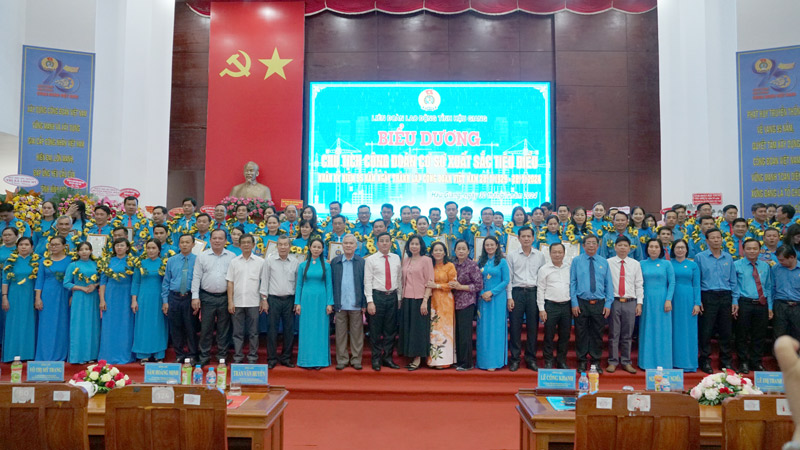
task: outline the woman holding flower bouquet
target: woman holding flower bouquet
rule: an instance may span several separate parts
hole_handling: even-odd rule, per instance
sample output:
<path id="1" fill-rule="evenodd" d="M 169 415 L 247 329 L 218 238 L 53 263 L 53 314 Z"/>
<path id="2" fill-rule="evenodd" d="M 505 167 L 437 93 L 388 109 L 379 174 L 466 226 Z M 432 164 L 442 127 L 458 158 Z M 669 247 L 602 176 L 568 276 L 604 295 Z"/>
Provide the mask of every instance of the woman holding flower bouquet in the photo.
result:
<path id="1" fill-rule="evenodd" d="M 11 362 L 17 355 L 23 360 L 32 360 L 35 355 L 35 329 L 34 288 L 38 271 L 38 255 L 33 254 L 33 242 L 31 238 L 21 237 L 17 243 L 16 251 L 9 256 L 3 269 L 2 292 L 2 308 L 6 315 L 6 324 L 4 332 L 2 361 Z"/>
<path id="2" fill-rule="evenodd" d="M 142 363 L 147 362 L 151 357 L 159 361 L 164 359 L 167 346 L 168 329 L 167 325 L 168 303 L 162 300 L 161 291 L 163 278 L 166 268 L 166 258 L 161 258 L 160 242 L 154 239 L 149 239 L 145 245 L 145 252 L 146 258 L 139 261 L 133 275 L 131 308 L 135 316 L 133 345 L 132 350 Z"/>
<path id="3" fill-rule="evenodd" d="M 101 276 L 99 290 L 100 303 L 99 307 L 103 314 L 100 338 L 99 357 L 106 360 L 112 364 L 124 364 L 133 361 L 131 350 L 133 342 L 134 321 L 132 309 L 131 292 L 132 280 L 138 260 L 131 254 L 130 244 L 126 238 L 115 238 L 113 245 L 114 256 L 103 260 L 100 265 Z"/>
<path id="4" fill-rule="evenodd" d="M 66 256 L 67 242 L 63 236 L 55 236 L 50 239 L 48 247 L 49 251 L 44 253 L 44 257 L 35 286 L 35 308 L 38 312 L 38 327 L 35 360 L 42 361 L 64 361 L 67 357 L 69 345 L 69 309 L 70 291 L 64 287 L 63 282 L 67 268 L 72 261 Z"/>
<path id="5" fill-rule="evenodd" d="M 69 264 L 66 270 L 64 280 L 64 287 L 73 292 L 70 304 L 69 343 L 68 362 L 73 364 L 84 363 L 97 360 L 99 347 L 100 323 L 99 297 L 97 289 L 99 280 L 98 267 L 92 256 L 92 245 L 87 242 L 83 242 L 78 245 L 76 250 L 78 259 Z"/>

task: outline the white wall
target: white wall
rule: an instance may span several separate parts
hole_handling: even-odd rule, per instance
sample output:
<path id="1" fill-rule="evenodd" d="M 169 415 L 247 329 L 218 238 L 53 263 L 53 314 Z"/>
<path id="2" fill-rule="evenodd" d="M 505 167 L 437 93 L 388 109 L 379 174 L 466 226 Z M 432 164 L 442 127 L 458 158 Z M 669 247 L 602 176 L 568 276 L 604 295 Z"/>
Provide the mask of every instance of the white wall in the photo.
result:
<path id="1" fill-rule="evenodd" d="M 23 44 L 91 52 L 96 52 L 94 117 L 93 121 L 91 179 L 92 185 L 109 185 L 121 188 L 131 187 L 141 191 L 140 204 L 145 205 L 163 204 L 166 200 L 174 10 L 174 0 L 14 0 L 0 2 L 0 133 L 6 133 L 0 140 L 0 177 L 16 171 L 18 156 L 18 141 L 21 63 Z M 0 183 L 0 189 L 11 188 Z"/>
<path id="2" fill-rule="evenodd" d="M 660 100 L 661 117 L 662 205 L 667 206 L 677 203 L 690 203 L 693 193 L 723 193 L 723 203 L 739 203 L 736 78 L 735 56 L 736 48 L 736 9 L 729 0 L 669 0 L 658 3 Z"/>
<path id="3" fill-rule="evenodd" d="M 739 204 L 738 106 L 736 84 L 736 52 L 800 44 L 800 3 L 796 0 L 704 0 L 663 0 L 658 2 L 661 124 L 662 202 L 664 206 L 690 202 L 692 193 L 713 192 L 723 193 L 723 203 Z"/>

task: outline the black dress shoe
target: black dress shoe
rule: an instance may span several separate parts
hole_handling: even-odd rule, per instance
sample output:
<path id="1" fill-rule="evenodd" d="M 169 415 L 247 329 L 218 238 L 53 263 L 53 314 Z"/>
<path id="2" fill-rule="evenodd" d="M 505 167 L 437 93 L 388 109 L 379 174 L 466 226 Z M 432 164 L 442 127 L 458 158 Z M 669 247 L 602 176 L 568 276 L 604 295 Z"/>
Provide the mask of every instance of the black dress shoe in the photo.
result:
<path id="1" fill-rule="evenodd" d="M 533 371 L 538 372 L 539 369 L 537 364 L 533 361 L 529 361 L 525 363 L 527 364 L 526 365 L 529 369 Z"/>
<path id="2" fill-rule="evenodd" d="M 561 362 L 557 364 L 557 368 L 560 369 L 569 369 L 568 365 L 564 362 Z"/>
<path id="3" fill-rule="evenodd" d="M 281 366 L 282 365 L 286 367 L 291 368 L 297 367 L 291 361 L 287 361 L 285 362 L 281 362 Z"/>
<path id="4" fill-rule="evenodd" d="M 547 369 L 551 369 L 555 366 L 554 365 L 552 361 L 546 361 L 544 365 L 544 368 Z"/>
<path id="5" fill-rule="evenodd" d="M 519 368 L 519 363 L 518 361 L 514 361 L 509 364 L 509 371 L 514 372 L 518 370 Z"/>
<path id="6" fill-rule="evenodd" d="M 383 362 L 383 366 L 388 367 L 392 369 L 399 369 L 400 367 L 391 360 L 386 360 Z"/>
<path id="7" fill-rule="evenodd" d="M 380 362 L 376 361 L 372 362 L 372 369 L 375 371 L 381 371 L 381 366 Z"/>
<path id="8" fill-rule="evenodd" d="M 701 370 L 706 373 L 709 374 L 713 373 L 713 370 L 711 366 L 710 362 L 706 362 L 701 365 Z"/>
<path id="9" fill-rule="evenodd" d="M 760 362 L 758 363 L 753 364 L 753 371 L 765 371 L 765 369 L 763 365 Z"/>
<path id="10" fill-rule="evenodd" d="M 578 371 L 583 373 L 587 373 L 588 371 L 588 363 L 586 362 L 580 362 Z"/>
<path id="11" fill-rule="evenodd" d="M 749 374 L 750 370 L 749 365 L 746 363 L 741 363 L 739 367 L 739 372 L 743 374 Z"/>
<path id="12" fill-rule="evenodd" d="M 277 363 L 277 361 L 272 361 L 268 363 L 268 368 L 270 369 L 274 369 L 276 367 Z"/>

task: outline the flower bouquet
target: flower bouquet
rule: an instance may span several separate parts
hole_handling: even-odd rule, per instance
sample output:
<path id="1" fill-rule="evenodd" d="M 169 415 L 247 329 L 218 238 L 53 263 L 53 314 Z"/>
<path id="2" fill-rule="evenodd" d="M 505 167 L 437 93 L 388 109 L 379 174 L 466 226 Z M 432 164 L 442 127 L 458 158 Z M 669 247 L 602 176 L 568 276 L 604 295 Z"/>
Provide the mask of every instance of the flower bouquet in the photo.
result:
<path id="1" fill-rule="evenodd" d="M 226 196 L 219 203 L 226 205 L 227 217 L 231 218 L 235 216 L 236 208 L 241 205 L 246 205 L 250 214 L 250 219 L 259 219 L 264 218 L 264 210 L 270 206 L 274 207 L 274 203 L 272 201 L 259 198 L 241 198 Z"/>
<path id="2" fill-rule="evenodd" d="M 698 385 L 691 389 L 690 395 L 703 405 L 713 406 L 721 404 L 726 398 L 741 395 L 763 394 L 761 391 L 755 388 L 752 381 L 748 378 L 738 376 L 734 371 L 728 369 L 727 371 L 709 375 L 704 378 Z"/>
<path id="3" fill-rule="evenodd" d="M 84 381 L 91 383 L 97 387 L 97 393 L 106 393 L 112 389 L 125 386 L 132 383 L 129 377 L 121 372 L 117 368 L 110 365 L 104 360 L 101 360 L 96 364 L 89 365 L 86 369 L 74 374 L 69 383 L 74 385 L 79 382 Z"/>

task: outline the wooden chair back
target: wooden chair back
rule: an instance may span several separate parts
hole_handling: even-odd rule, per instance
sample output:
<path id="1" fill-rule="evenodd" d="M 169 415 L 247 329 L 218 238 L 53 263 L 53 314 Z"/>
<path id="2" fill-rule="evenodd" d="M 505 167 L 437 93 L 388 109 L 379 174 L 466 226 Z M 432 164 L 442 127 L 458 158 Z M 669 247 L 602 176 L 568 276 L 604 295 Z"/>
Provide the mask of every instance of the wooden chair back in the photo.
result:
<path id="1" fill-rule="evenodd" d="M 689 396 L 677 393 L 651 392 L 632 392 L 612 391 L 583 396 L 576 403 L 576 422 L 575 449 L 582 450 L 663 450 L 700 449 L 699 404 Z M 645 406 L 649 401 L 649 411 Z"/>
<path id="2" fill-rule="evenodd" d="M 757 395 L 731 397 L 724 401 L 722 407 L 723 431 L 723 450 L 755 449 L 770 450 L 780 450 L 785 442 L 791 441 L 794 431 L 794 426 L 785 396 Z M 779 408 L 783 414 L 778 414 Z"/>
<path id="3" fill-rule="evenodd" d="M 150 449 L 157 450 L 212 450 L 227 449 L 227 434 L 226 430 L 227 404 L 225 395 L 215 389 L 211 390 L 200 386 L 180 386 L 132 385 L 110 391 L 107 395 L 105 418 L 105 445 L 108 450 Z"/>
<path id="4" fill-rule="evenodd" d="M 45 449 L 49 450 L 62 449 L 89 449 L 88 430 L 88 396 L 82 389 L 68 384 L 57 383 L 34 383 L 12 384 L 0 383 L 0 449 Z"/>

